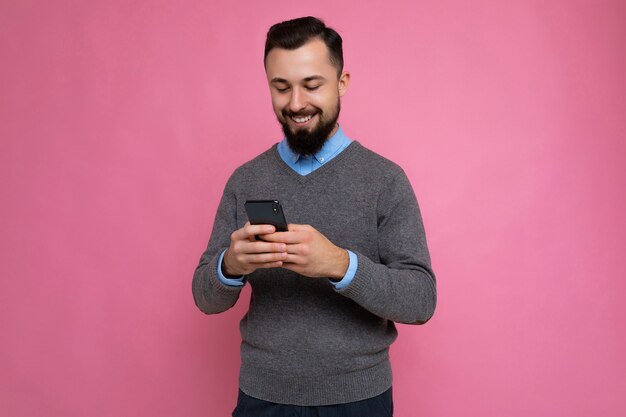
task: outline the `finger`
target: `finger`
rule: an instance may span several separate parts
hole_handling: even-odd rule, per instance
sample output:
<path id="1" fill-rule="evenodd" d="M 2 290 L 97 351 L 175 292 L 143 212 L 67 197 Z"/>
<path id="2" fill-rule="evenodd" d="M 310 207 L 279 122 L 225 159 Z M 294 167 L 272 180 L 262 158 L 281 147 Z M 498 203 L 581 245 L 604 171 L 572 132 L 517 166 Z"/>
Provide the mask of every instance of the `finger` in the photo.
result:
<path id="1" fill-rule="evenodd" d="M 242 228 L 235 231 L 231 236 L 232 239 L 241 240 L 248 239 L 257 235 L 262 235 L 271 233 L 275 232 L 275 227 L 271 225 L 252 225 L 247 222 Z"/>
<path id="2" fill-rule="evenodd" d="M 289 224 L 288 227 L 288 231 L 310 231 L 311 229 L 315 229 L 311 226 L 306 224 Z"/>
<path id="3" fill-rule="evenodd" d="M 246 242 L 241 244 L 241 253 L 246 254 L 271 253 L 283 253 L 287 251 L 287 245 L 283 243 L 275 243 L 262 241 L 252 240 L 254 241 Z"/>
<path id="4" fill-rule="evenodd" d="M 253 225 L 248 224 L 248 225 L 243 227 L 248 236 L 263 235 L 273 233 L 276 231 L 275 227 L 272 225 L 267 224 L 259 225 Z"/>
<path id="5" fill-rule="evenodd" d="M 279 253 L 267 253 L 255 254 L 243 255 L 239 258 L 245 263 L 255 265 L 256 268 L 260 265 L 270 263 L 282 262 L 287 258 L 287 254 L 283 252 Z"/>
<path id="6" fill-rule="evenodd" d="M 270 242 L 278 242 L 288 244 L 297 244 L 303 242 L 306 238 L 306 234 L 302 232 L 296 231 L 290 231 L 286 232 L 278 232 L 262 236 L 264 240 Z"/>
<path id="7" fill-rule="evenodd" d="M 284 259 L 284 263 L 286 264 L 301 265 L 305 264 L 307 260 L 305 257 L 295 254 L 288 253 L 286 257 Z"/>
<path id="8" fill-rule="evenodd" d="M 290 244 L 286 245 L 286 251 L 288 254 L 297 255 L 303 257 L 310 255 L 311 251 L 311 246 L 307 244 L 302 244 L 299 243 L 295 244 Z"/>
<path id="9" fill-rule="evenodd" d="M 256 236 L 248 236 L 247 239 L 248 240 L 251 242 L 254 242 L 256 240 Z M 244 226 L 244 228 L 250 225 L 250 223 L 251 222 L 247 221 Z"/>

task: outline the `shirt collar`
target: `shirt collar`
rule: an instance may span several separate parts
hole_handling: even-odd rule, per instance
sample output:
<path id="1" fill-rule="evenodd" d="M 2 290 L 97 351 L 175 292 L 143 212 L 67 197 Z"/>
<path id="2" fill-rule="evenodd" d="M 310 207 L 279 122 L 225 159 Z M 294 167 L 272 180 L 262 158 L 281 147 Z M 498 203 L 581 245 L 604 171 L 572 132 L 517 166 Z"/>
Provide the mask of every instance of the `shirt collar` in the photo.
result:
<path id="1" fill-rule="evenodd" d="M 335 154 L 339 150 L 341 149 L 345 142 L 349 140 L 345 135 L 340 125 L 338 125 L 338 129 L 324 144 L 321 150 L 312 155 L 320 164 L 322 164 Z M 307 159 L 312 157 L 310 156 L 303 156 L 293 151 L 288 145 L 285 137 L 280 145 L 283 145 L 283 151 L 289 161 L 294 164 L 301 159 Z"/>

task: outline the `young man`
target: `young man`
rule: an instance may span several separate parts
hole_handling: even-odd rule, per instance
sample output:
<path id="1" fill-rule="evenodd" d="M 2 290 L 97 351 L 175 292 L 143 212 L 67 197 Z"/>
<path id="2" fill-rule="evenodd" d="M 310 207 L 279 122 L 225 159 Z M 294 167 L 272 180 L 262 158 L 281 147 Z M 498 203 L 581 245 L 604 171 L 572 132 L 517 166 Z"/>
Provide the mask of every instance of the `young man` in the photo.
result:
<path id="1" fill-rule="evenodd" d="M 208 247 L 202 255 L 193 279 L 193 294 L 197 306 L 208 315 L 222 312 L 234 305 L 246 281 L 252 286 L 252 300 L 240 327 L 242 338 L 239 400 L 233 416 L 288 416 L 295 412 L 323 416 L 392 416 L 391 373 L 388 350 L 397 335 L 394 322 L 422 324 L 433 315 L 436 302 L 436 288 L 418 205 L 408 179 L 400 167 L 349 139 L 337 123 L 341 99 L 349 84 L 350 74 L 343 71 L 342 38 L 317 18 L 308 17 L 275 24 L 268 32 L 265 50 L 265 67 L 275 114 L 282 127 L 286 139 L 237 169 L 227 182 L 218 210 Z M 270 225 L 249 225 L 244 207 L 246 200 L 280 200 L 289 224 L 287 232 L 278 232 Z"/>

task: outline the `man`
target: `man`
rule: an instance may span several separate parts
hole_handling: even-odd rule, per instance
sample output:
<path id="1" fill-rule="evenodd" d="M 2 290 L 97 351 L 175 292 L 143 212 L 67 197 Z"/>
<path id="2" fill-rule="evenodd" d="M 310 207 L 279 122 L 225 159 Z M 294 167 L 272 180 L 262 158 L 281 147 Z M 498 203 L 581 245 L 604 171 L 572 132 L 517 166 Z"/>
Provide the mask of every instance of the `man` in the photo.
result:
<path id="1" fill-rule="evenodd" d="M 233 416 L 339 415 L 344 416 L 392 416 L 391 373 L 388 350 L 397 335 L 394 322 L 422 324 L 435 313 L 436 289 L 417 201 L 403 169 L 348 138 L 337 123 L 341 98 L 346 92 L 351 75 L 343 70 L 342 38 L 317 18 L 307 17 L 276 24 L 268 31 L 264 62 L 274 110 L 286 139 L 237 169 L 227 182 L 216 216 L 210 240 L 193 277 L 193 293 L 196 304 L 206 314 L 220 313 L 234 305 L 246 281 L 253 287 L 249 309 L 240 326 L 242 338 L 239 400 Z M 277 232 L 271 225 L 249 225 L 244 207 L 245 200 L 279 199 L 289 223 L 287 232 Z"/>

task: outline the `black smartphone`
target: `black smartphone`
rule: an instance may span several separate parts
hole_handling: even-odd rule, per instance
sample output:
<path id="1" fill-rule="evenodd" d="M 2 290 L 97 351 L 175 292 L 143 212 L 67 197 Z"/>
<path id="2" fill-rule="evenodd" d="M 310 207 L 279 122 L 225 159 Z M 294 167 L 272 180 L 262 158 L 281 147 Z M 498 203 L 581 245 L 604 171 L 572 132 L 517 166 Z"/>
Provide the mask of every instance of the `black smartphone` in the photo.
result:
<path id="1" fill-rule="evenodd" d="M 247 200 L 244 206 L 251 225 L 266 224 L 275 226 L 276 230 L 282 232 L 288 230 L 287 224 L 282 207 L 278 200 Z"/>

